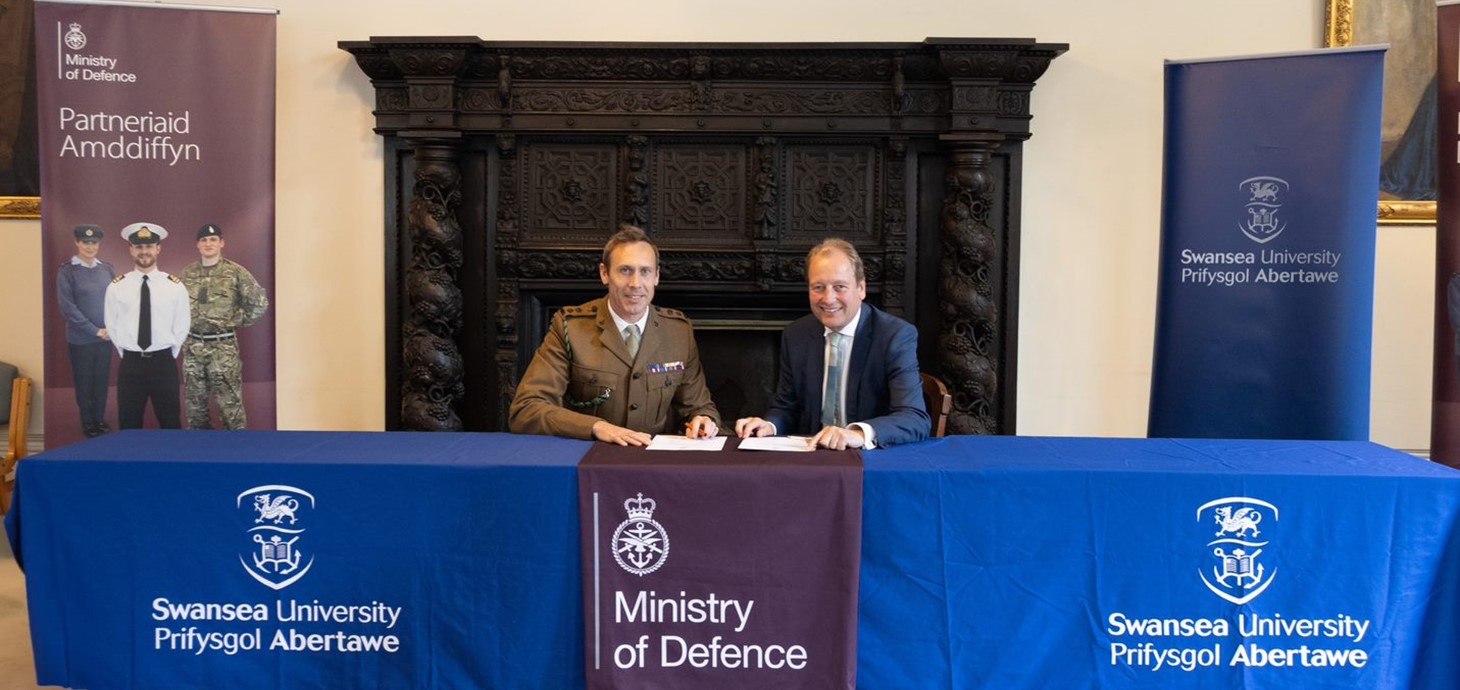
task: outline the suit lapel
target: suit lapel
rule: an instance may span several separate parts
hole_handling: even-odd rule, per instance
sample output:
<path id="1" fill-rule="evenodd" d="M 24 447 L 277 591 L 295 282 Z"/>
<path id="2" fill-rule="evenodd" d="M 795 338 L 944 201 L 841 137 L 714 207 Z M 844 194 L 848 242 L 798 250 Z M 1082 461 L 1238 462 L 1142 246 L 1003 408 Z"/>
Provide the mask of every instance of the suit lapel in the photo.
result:
<path id="1" fill-rule="evenodd" d="M 808 427 L 813 434 L 821 429 L 822 405 L 825 389 L 826 359 L 826 339 L 823 328 L 818 321 L 805 353 L 806 362 L 804 371 L 808 372 L 806 387 L 809 389 L 807 393 Z"/>
<path id="2" fill-rule="evenodd" d="M 875 322 L 871 306 L 863 303 L 857 328 L 853 335 L 853 347 L 850 358 L 847 380 L 846 401 L 846 414 L 848 422 L 855 421 L 859 418 L 860 402 L 863 374 L 866 368 L 875 335 Z"/>

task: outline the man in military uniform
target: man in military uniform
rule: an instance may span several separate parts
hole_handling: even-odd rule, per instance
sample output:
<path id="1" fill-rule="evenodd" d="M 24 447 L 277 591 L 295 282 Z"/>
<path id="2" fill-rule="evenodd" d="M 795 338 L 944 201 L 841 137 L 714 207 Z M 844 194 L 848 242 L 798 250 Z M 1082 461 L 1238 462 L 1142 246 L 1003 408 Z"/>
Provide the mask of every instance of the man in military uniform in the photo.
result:
<path id="1" fill-rule="evenodd" d="M 659 275 L 657 249 L 641 229 L 626 225 L 606 242 L 600 265 L 600 280 L 609 289 L 605 298 L 559 311 L 522 379 L 510 409 L 509 424 L 512 431 L 639 446 L 648 445 L 652 434 L 685 434 L 693 439 L 718 435 L 719 413 L 710 399 L 690 321 L 680 312 L 651 305 Z"/>
<path id="2" fill-rule="evenodd" d="M 190 321 L 188 293 L 179 279 L 158 269 L 157 259 L 168 231 L 154 223 L 134 223 L 122 229 L 122 235 L 129 243 L 134 265 L 133 270 L 113 280 L 106 290 L 104 325 L 121 358 L 118 370 L 118 422 L 121 429 L 142 428 L 147 402 L 151 403 L 160 428 L 180 428 L 179 380 L 176 359 L 187 335 Z"/>
<path id="3" fill-rule="evenodd" d="M 82 432 L 86 437 L 95 437 L 110 430 L 105 420 L 111 361 L 111 346 L 104 322 L 105 291 L 116 276 L 111 265 L 97 257 L 103 230 L 96 225 L 79 225 L 74 228 L 76 255 L 60 267 L 57 278 L 57 297 L 61 313 L 66 322 L 66 338 Z"/>
<path id="4" fill-rule="evenodd" d="M 187 425 L 188 429 L 212 429 L 209 402 L 210 395 L 216 398 L 223 427 L 230 430 L 246 429 L 247 424 L 242 395 L 241 361 L 235 329 L 253 324 L 266 313 L 269 303 L 264 290 L 248 270 L 221 255 L 225 245 L 220 226 L 206 223 L 197 231 L 197 246 L 201 260 L 186 267 L 181 275 L 191 301 L 191 325 L 185 348 L 186 355 L 183 365 L 186 400 Z"/>

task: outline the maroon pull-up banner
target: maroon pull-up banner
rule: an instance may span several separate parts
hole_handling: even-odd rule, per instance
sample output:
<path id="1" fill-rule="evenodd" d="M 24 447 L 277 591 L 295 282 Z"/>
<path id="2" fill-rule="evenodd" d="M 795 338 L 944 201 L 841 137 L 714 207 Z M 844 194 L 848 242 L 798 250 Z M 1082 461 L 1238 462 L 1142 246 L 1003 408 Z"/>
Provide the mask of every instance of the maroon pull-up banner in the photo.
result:
<path id="1" fill-rule="evenodd" d="M 712 690 L 717 688 L 848 689 L 855 688 L 858 585 L 863 465 L 856 451 L 797 453 L 736 451 L 733 438 L 722 452 L 652 451 L 597 443 L 579 464 L 585 608 L 586 687 L 590 690 L 619 688 Z"/>

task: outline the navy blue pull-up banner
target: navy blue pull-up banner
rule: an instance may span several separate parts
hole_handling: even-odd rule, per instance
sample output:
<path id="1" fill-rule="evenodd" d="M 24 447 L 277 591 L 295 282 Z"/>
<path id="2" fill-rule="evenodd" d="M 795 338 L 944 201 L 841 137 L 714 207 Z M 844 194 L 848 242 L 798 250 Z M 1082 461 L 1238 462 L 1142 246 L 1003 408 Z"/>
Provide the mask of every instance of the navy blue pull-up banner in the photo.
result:
<path id="1" fill-rule="evenodd" d="M 1164 187 L 1154 362 L 1148 433 L 1153 437 L 1333 439 L 1368 440 L 1371 345 L 1384 46 L 1167 64 Z"/>

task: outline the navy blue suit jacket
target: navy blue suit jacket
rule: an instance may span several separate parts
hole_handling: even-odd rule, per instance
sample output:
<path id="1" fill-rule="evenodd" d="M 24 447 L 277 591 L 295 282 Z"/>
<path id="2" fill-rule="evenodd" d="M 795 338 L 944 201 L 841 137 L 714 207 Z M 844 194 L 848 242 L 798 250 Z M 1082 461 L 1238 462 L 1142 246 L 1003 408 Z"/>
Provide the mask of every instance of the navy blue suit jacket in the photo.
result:
<path id="1" fill-rule="evenodd" d="M 873 429 L 877 446 L 883 447 L 919 441 L 928 438 L 931 422 L 924 405 L 917 356 L 917 331 L 911 324 L 864 303 L 853 343 L 846 390 L 847 421 L 865 423 Z M 781 342 L 779 379 L 775 399 L 765 419 L 774 424 L 779 433 L 809 435 L 820 431 L 825 363 L 825 327 L 811 314 L 792 323 L 784 330 Z"/>

